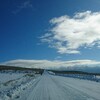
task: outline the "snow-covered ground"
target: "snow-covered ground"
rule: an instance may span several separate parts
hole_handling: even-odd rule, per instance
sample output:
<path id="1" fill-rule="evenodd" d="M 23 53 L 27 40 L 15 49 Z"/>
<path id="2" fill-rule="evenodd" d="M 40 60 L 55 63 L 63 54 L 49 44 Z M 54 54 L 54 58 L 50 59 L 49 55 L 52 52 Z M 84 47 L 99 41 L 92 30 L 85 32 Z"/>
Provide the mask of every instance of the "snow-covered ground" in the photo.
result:
<path id="1" fill-rule="evenodd" d="M 0 100 L 15 100 L 19 98 L 21 98 L 22 95 L 21 94 L 25 92 L 26 88 L 28 91 L 28 89 L 32 84 L 33 86 L 32 82 L 33 83 L 35 79 L 36 78 L 41 75 L 37 74 L 37 75 L 33 72 L 29 73 L 23 72 L 15 72 L 11 71 L 9 72 L 5 71 L 7 72 L 0 72 L 0 82 L 1 80 L 0 85 Z M 24 95 L 23 97 L 25 97 Z M 24 100 L 23 98 L 22 100 Z"/>
<path id="2" fill-rule="evenodd" d="M 59 76 L 69 77 L 72 78 L 76 78 L 80 79 L 89 80 L 93 81 L 100 82 L 100 75 L 96 75 L 86 74 L 88 75 L 84 74 L 56 74 Z"/>
<path id="3" fill-rule="evenodd" d="M 80 79 L 67 77 L 52 75 L 45 71 L 41 77 L 41 75 L 37 75 L 30 73 L 32 74 L 27 74 L 23 76 L 20 78 L 14 80 L 7 83 L 6 81 L 5 85 L 3 82 L 0 86 L 0 100 L 100 100 L 100 83 L 98 82 L 87 80 Z"/>
<path id="4" fill-rule="evenodd" d="M 2 83 L 7 82 L 7 81 L 16 79 L 21 77 L 25 75 L 25 73 L 0 73 L 0 83 Z"/>

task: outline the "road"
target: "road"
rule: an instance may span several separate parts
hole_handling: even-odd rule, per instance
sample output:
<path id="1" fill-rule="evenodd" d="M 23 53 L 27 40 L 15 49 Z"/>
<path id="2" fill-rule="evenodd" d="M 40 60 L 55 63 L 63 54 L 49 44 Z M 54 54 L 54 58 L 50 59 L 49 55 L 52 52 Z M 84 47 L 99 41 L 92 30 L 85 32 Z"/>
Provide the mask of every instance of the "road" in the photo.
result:
<path id="1" fill-rule="evenodd" d="M 42 76 L 35 81 L 33 85 L 33 88 L 30 94 L 28 95 L 27 100 L 100 100 L 100 83 L 90 81 L 86 80 L 83 80 L 71 78 L 59 76 L 53 75 L 51 75 L 47 72 L 45 72 Z"/>

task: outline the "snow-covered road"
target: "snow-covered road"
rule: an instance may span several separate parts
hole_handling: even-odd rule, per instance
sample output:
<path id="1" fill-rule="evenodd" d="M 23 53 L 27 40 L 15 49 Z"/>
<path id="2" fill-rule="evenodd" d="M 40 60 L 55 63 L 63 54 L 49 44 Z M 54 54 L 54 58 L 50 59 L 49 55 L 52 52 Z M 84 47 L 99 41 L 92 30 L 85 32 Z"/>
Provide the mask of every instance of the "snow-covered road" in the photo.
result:
<path id="1" fill-rule="evenodd" d="M 53 75 L 48 74 L 50 73 L 45 72 L 44 74 L 37 79 L 35 80 L 35 84 L 33 84 L 33 90 L 31 87 L 31 91 L 32 90 L 30 94 L 28 95 L 27 100 L 100 100 L 100 83 L 95 82 L 86 80 L 83 80 L 71 78 L 59 76 Z"/>
<path id="2" fill-rule="evenodd" d="M 5 83 L 1 83 L 0 86 L 0 100 L 100 100 L 100 82 L 91 81 L 87 80 L 80 79 L 67 77 L 54 75 L 51 72 L 51 74 L 46 71 L 41 75 L 35 75 L 31 73 L 32 74 L 26 74 L 26 75 L 21 77 L 17 79 L 12 80 Z"/>

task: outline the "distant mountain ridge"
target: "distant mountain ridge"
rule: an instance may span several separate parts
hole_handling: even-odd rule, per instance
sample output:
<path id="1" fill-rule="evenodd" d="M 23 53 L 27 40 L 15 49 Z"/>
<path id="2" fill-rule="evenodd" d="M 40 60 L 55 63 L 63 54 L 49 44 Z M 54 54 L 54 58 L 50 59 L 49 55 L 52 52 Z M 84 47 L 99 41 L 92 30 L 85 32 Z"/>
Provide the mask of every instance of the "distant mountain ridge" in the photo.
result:
<path id="1" fill-rule="evenodd" d="M 36 67 L 32 68 L 31 68 L 26 67 L 28 68 L 24 67 L 17 66 L 19 67 L 15 66 L 12 66 L 8 65 L 10 66 L 6 65 L 0 65 L 0 70 L 29 70 L 38 71 L 42 71 L 43 73 L 43 70 L 49 70 L 53 71 L 66 72 L 71 72 L 69 71 L 74 72 L 80 72 L 93 73 L 100 73 L 100 67 L 98 66 L 94 67 L 84 66 L 80 66 L 82 67 L 78 66 L 68 67 L 67 68 L 63 67 L 51 69 L 49 68 L 44 69 L 46 68 L 41 69 L 43 68 L 34 68 Z"/>
<path id="2" fill-rule="evenodd" d="M 90 60 L 78 60 L 66 61 L 52 60 L 54 61 L 46 60 L 26 60 L 21 59 L 17 60 L 13 60 L 2 63 L 3 66 L 7 66 L 20 67 L 25 68 L 40 69 L 54 70 L 67 71 L 71 71 L 69 70 L 74 71 L 82 71 L 89 72 L 100 73 L 100 61 Z"/>

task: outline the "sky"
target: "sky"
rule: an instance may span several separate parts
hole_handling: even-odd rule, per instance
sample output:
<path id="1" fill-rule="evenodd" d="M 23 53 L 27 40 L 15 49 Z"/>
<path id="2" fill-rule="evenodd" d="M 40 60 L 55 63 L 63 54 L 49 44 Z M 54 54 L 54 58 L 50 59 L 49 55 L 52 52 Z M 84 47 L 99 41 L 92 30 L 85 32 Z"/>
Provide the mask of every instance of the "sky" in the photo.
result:
<path id="1" fill-rule="evenodd" d="M 81 61 L 96 61 L 100 61 L 100 27 L 99 29 L 100 23 L 100 0 L 41 0 L 1 0 L 0 3 L 0 63 L 5 62 L 7 62 L 13 60 L 26 60 L 45 61 L 43 60 L 50 61 L 71 61 L 76 60 L 76 62 L 80 60 Z"/>

